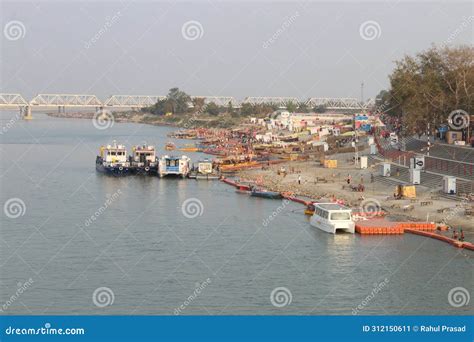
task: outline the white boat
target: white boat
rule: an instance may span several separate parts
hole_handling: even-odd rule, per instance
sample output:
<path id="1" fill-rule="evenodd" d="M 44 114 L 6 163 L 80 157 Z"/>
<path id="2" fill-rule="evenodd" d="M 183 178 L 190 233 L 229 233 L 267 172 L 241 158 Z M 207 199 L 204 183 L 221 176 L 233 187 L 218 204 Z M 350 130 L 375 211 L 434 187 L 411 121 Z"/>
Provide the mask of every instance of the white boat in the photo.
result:
<path id="1" fill-rule="evenodd" d="M 158 163 L 156 154 L 155 147 L 144 144 L 145 145 L 139 146 L 134 146 L 132 149 L 131 163 L 132 167 L 132 172 L 139 174 L 151 174 L 156 175 L 158 171 Z"/>
<path id="2" fill-rule="evenodd" d="M 315 210 L 310 219 L 310 224 L 315 227 L 329 233 L 336 234 L 336 231 L 341 231 L 354 234 L 355 230 L 355 224 L 352 218 L 352 211 L 351 209 L 336 203 L 314 203 Z"/>
<path id="3" fill-rule="evenodd" d="M 191 160 L 187 156 L 183 156 L 179 157 L 164 155 L 159 159 L 158 170 L 158 174 L 160 178 L 169 175 L 181 176 L 183 178 L 187 177 L 191 169 Z"/>

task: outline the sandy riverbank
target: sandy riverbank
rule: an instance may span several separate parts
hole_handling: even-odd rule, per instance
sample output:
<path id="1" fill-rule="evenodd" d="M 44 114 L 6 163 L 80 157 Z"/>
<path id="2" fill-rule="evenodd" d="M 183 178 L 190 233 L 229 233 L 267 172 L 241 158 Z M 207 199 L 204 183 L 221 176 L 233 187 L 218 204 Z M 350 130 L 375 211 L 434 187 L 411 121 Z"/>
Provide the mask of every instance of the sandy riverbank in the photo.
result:
<path id="1" fill-rule="evenodd" d="M 118 112 L 110 112 L 114 122 L 148 124 L 158 126 L 168 126 L 186 128 L 186 129 L 202 127 L 207 128 L 232 128 L 238 126 L 245 119 L 241 117 L 235 117 L 228 114 L 220 114 L 216 116 L 211 116 L 202 114 L 198 115 L 191 113 L 182 114 L 170 116 L 159 116 L 148 113 L 138 112 Z M 97 113 L 90 111 L 86 111 L 84 112 L 71 112 L 63 113 L 53 112 L 47 113 L 48 116 L 61 118 L 87 119 L 92 120 Z"/>
<path id="2" fill-rule="evenodd" d="M 406 220 L 437 222 L 443 221 L 451 227 L 461 228 L 465 231 L 466 241 L 474 241 L 474 230 L 471 217 L 465 215 L 460 202 L 442 198 L 433 199 L 431 189 L 420 186 L 416 186 L 417 196 L 415 202 L 408 199 L 395 200 L 393 194 L 395 187 L 379 182 L 375 176 L 375 181 L 371 183 L 371 173 L 375 175 L 376 171 L 371 168 L 364 170 L 356 169 L 345 157 L 340 155 L 337 169 L 329 169 L 322 167 L 318 161 L 290 162 L 273 166 L 266 170 L 249 170 L 239 172 L 238 176 L 242 178 L 257 181 L 269 190 L 284 192 L 292 192 L 299 196 L 303 196 L 315 200 L 330 200 L 334 198 L 341 199 L 349 206 L 353 208 L 359 207 L 363 201 L 375 200 L 383 209 L 389 213 L 388 217 Z M 347 186 L 347 177 L 350 173 L 352 177 L 352 186 L 364 182 L 365 192 L 354 192 Z M 285 167 L 289 172 L 286 176 L 278 175 L 277 171 L 281 166 Z M 427 200 L 433 203 L 426 206 L 421 206 L 420 202 Z M 413 210 L 403 210 L 407 206 L 412 206 Z M 438 209 L 445 209 L 444 213 L 438 213 Z M 301 176 L 301 184 L 298 184 L 298 176 Z"/>

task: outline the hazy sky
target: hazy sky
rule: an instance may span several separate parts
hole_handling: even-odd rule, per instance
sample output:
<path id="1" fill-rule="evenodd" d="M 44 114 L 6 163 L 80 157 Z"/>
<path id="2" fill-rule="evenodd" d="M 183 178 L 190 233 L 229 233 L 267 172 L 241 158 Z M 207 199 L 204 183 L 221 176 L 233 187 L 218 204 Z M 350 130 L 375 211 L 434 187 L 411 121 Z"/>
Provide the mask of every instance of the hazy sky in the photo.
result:
<path id="1" fill-rule="evenodd" d="M 213 95 L 234 96 L 239 99 L 249 96 L 293 96 L 304 99 L 310 97 L 360 97 L 360 83 L 365 83 L 365 98 L 375 96 L 379 90 L 388 86 L 388 75 L 394 67 L 394 61 L 402 57 L 429 48 L 432 43 L 473 44 L 473 2 L 313 2 L 280 2 L 204 1 L 200 2 L 112 1 L 41 1 L 37 2 L 1 1 L 0 9 L 1 37 L 1 58 L 0 93 L 20 93 L 29 98 L 38 93 L 68 93 L 95 94 L 102 98 L 115 94 L 142 94 L 165 95 L 170 87 L 178 86 L 192 95 Z M 189 30 L 182 28 L 186 22 Z"/>

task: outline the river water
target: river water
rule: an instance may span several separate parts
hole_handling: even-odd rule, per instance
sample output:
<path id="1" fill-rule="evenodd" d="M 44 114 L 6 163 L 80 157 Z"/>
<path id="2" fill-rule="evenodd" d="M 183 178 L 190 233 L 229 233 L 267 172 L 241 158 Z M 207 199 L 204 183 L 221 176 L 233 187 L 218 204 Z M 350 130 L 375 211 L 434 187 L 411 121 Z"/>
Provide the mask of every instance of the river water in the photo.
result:
<path id="1" fill-rule="evenodd" d="M 94 165 L 99 146 L 116 140 L 128 147 L 145 142 L 156 145 L 162 155 L 170 128 L 117 122 L 106 130 L 96 129 L 90 120 L 52 118 L 35 112 L 33 121 L 15 120 L 15 112 L 1 112 L 1 204 L 18 204 L 19 212 L 2 210 L 0 256 L 0 308 L 4 314 L 254 314 L 472 314 L 472 302 L 459 308 L 451 305 L 448 296 L 451 289 L 461 287 L 472 293 L 472 253 L 456 249 L 445 243 L 413 235 L 391 236 L 330 235 L 310 227 L 300 204 L 254 198 L 236 193 L 232 187 L 220 182 L 144 177 L 111 178 L 96 173 Z M 203 156 L 197 153 L 188 153 L 195 162 Z M 187 142 L 175 141 L 179 146 Z"/>

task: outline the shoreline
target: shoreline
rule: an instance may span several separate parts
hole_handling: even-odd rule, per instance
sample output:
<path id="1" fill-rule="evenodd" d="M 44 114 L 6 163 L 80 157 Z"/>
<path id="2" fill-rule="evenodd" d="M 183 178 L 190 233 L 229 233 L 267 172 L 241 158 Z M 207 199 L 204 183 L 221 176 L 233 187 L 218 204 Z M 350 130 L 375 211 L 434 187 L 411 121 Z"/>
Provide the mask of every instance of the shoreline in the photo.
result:
<path id="1" fill-rule="evenodd" d="M 471 223 L 471 219 L 465 216 L 457 215 L 446 220 L 450 212 L 438 213 L 437 209 L 449 207 L 451 212 L 456 212 L 458 205 L 451 200 L 441 198 L 434 200 L 432 206 L 421 206 L 419 202 L 429 198 L 430 194 L 429 189 L 417 187 L 416 203 L 406 199 L 395 200 L 392 194 L 393 189 L 375 179 L 373 183 L 370 182 L 370 173 L 376 173 L 370 168 L 363 170 L 358 170 L 345 165 L 336 169 L 329 169 L 319 166 L 317 161 L 301 161 L 289 162 L 275 166 L 271 166 L 266 170 L 253 169 L 239 172 L 235 174 L 242 179 L 253 181 L 271 191 L 282 192 L 291 192 L 296 196 L 311 200 L 325 200 L 330 201 L 336 199 L 342 201 L 348 206 L 354 208 L 359 207 L 363 201 L 373 201 L 379 204 L 381 209 L 387 212 L 387 219 L 424 222 L 444 222 L 448 225 L 457 229 L 463 229 L 466 235 L 466 241 L 474 241 L 474 230 Z M 358 185 L 361 180 L 365 188 L 364 192 L 355 192 L 349 189 L 346 183 L 346 177 L 350 173 L 353 180 L 353 185 Z M 279 167 L 284 167 L 288 170 L 292 170 L 285 176 L 277 175 Z M 405 211 L 404 207 L 412 205 L 414 210 Z M 298 184 L 298 177 L 301 177 L 301 184 Z"/>
<path id="2" fill-rule="evenodd" d="M 171 116 L 158 116 L 153 114 L 147 113 L 117 112 L 111 112 L 114 122 L 123 123 L 131 123 L 146 124 L 156 126 L 163 126 L 187 129 L 198 128 L 221 128 L 230 129 L 243 123 L 244 117 L 233 117 L 227 114 L 223 114 L 216 116 L 197 115 L 194 113 L 179 114 Z M 66 113 L 50 112 L 46 112 L 46 115 L 52 117 L 70 119 L 87 119 L 92 120 L 97 112 L 70 112 Z"/>
<path id="3" fill-rule="evenodd" d="M 387 218 L 400 219 L 411 221 L 425 221 L 440 222 L 447 217 L 447 213 L 437 213 L 437 209 L 452 207 L 450 211 L 455 211 L 457 207 L 456 203 L 450 200 L 441 198 L 434 201 L 431 207 L 420 207 L 418 203 L 412 203 L 409 199 L 395 200 L 392 195 L 392 186 L 388 189 L 386 184 L 381 183 L 376 180 L 371 184 L 370 179 L 370 173 L 377 174 L 372 166 L 365 170 L 356 169 L 347 160 L 352 154 L 337 152 L 330 157 L 338 160 L 338 167 L 334 169 L 323 168 L 316 160 L 296 161 L 287 161 L 281 164 L 271 166 L 266 170 L 257 169 L 236 171 L 236 177 L 252 180 L 269 190 L 280 192 L 291 192 L 298 196 L 312 200 L 327 200 L 336 199 L 341 200 L 349 206 L 356 207 L 364 200 L 376 200 L 387 213 Z M 143 120 L 146 114 L 130 116 L 128 111 L 125 115 L 114 115 L 115 122 L 126 123 L 146 124 L 154 126 L 173 127 L 180 128 L 179 124 L 160 121 L 151 121 Z M 467 218 L 458 215 L 449 219 L 448 225 L 463 229 L 466 234 L 466 240 L 474 241 L 474 229 Z M 49 116 L 60 118 L 93 119 L 95 112 L 76 112 L 72 113 L 45 113 Z M 347 188 L 345 179 L 348 174 L 352 176 L 354 185 L 360 183 L 364 184 L 365 192 L 354 192 Z M 422 187 L 417 187 L 417 202 L 430 196 L 430 189 Z M 277 170 L 284 166 L 289 173 L 285 177 L 277 175 Z M 402 208 L 410 205 L 417 206 L 414 210 L 406 211 Z M 302 177 L 302 183 L 298 184 L 298 176 Z"/>

